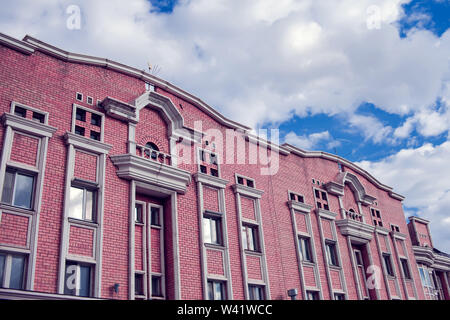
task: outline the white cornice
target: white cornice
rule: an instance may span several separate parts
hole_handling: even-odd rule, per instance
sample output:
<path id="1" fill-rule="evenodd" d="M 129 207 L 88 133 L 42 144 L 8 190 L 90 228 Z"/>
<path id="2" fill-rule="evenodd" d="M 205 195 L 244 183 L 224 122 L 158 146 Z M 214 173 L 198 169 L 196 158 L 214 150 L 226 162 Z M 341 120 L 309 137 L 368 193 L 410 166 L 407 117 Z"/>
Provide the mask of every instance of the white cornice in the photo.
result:
<path id="1" fill-rule="evenodd" d="M 298 211 L 305 213 L 310 213 L 312 206 L 301 202 L 290 200 L 286 203 L 288 203 L 289 208 Z"/>
<path id="2" fill-rule="evenodd" d="M 4 125 L 9 126 L 19 131 L 39 136 L 44 137 L 51 137 L 57 130 L 57 128 L 52 127 L 46 124 L 43 124 L 39 122 L 28 119 L 13 114 L 5 113 L 1 118 Z"/>
<path id="3" fill-rule="evenodd" d="M 224 189 L 229 181 L 220 178 L 205 174 L 201 173 L 195 173 L 193 176 L 196 182 L 201 182 L 201 183 L 206 185 Z"/>
<path id="4" fill-rule="evenodd" d="M 364 242 L 369 241 L 372 239 L 375 228 L 372 226 L 365 223 L 347 219 L 342 219 L 335 222 L 338 227 L 343 235 L 347 236 L 351 236 L 358 239 L 362 240 Z"/>
<path id="5" fill-rule="evenodd" d="M 261 198 L 261 197 L 264 192 L 264 191 L 253 188 L 247 187 L 249 186 L 245 186 L 238 184 L 234 184 L 233 186 L 232 184 L 233 191 L 236 193 L 253 198 Z"/>
<path id="6" fill-rule="evenodd" d="M 330 211 L 329 210 L 321 209 L 317 209 L 317 212 L 320 217 L 330 220 L 335 220 L 338 214 Z"/>
<path id="7" fill-rule="evenodd" d="M 417 221 L 424 224 L 428 225 L 429 223 L 429 221 L 425 219 L 414 216 L 411 216 L 407 218 L 411 221 Z"/>
<path id="8" fill-rule="evenodd" d="M 111 145 L 95 140 L 84 137 L 70 132 L 65 132 L 64 138 L 67 144 L 72 144 L 74 147 L 99 154 L 107 154 L 112 147 Z"/>

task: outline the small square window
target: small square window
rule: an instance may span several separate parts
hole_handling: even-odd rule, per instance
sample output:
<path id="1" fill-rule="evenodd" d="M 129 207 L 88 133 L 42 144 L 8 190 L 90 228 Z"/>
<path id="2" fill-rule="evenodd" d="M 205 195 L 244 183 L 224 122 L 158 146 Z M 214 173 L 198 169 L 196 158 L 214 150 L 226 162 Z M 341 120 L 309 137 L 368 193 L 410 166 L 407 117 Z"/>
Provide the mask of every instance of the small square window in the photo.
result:
<path id="1" fill-rule="evenodd" d="M 14 109 L 14 114 L 21 117 L 26 118 L 27 109 L 26 111 L 26 109 L 21 107 L 15 106 Z"/>
<path id="2" fill-rule="evenodd" d="M 92 125 L 100 127 L 101 125 L 101 121 L 102 117 L 100 115 L 92 113 L 91 116 L 91 123 Z"/>
<path id="3" fill-rule="evenodd" d="M 86 135 L 85 134 L 85 128 L 79 126 L 75 126 L 75 134 L 82 136 Z"/>
<path id="4" fill-rule="evenodd" d="M 88 265 L 76 262 L 68 261 L 66 263 L 65 282 L 64 293 L 70 295 L 86 297 L 90 297 L 92 293 L 92 273 L 93 267 Z"/>
<path id="5" fill-rule="evenodd" d="M 298 195 L 298 202 L 304 203 L 304 197 L 300 195 Z"/>
<path id="6" fill-rule="evenodd" d="M 206 174 L 207 172 L 207 167 L 203 165 L 200 165 L 200 172 Z"/>
<path id="7" fill-rule="evenodd" d="M 92 131 L 91 129 L 90 134 L 90 138 L 94 140 L 100 141 L 100 132 Z"/>
<path id="8" fill-rule="evenodd" d="M 33 120 L 38 122 L 43 123 L 45 122 L 45 115 L 37 112 L 33 112 L 32 118 Z"/>
<path id="9" fill-rule="evenodd" d="M 161 226 L 160 217 L 160 209 L 157 207 L 151 207 L 151 225 L 154 226 Z"/>
<path id="10" fill-rule="evenodd" d="M 87 104 L 92 105 L 93 105 L 93 98 L 89 96 L 87 96 Z"/>
<path id="11" fill-rule="evenodd" d="M 325 210 L 329 210 L 329 205 L 328 204 L 324 204 L 324 208 Z"/>
<path id="12" fill-rule="evenodd" d="M 294 193 L 290 193 L 290 200 L 296 201 L 296 195 Z"/>
<path id="13" fill-rule="evenodd" d="M 237 183 L 243 185 L 244 183 L 244 179 L 242 177 L 238 176 L 237 179 Z"/>
<path id="14" fill-rule="evenodd" d="M 217 155 L 213 153 L 211 153 L 210 156 L 210 163 L 213 165 L 217 165 Z"/>
<path id="15" fill-rule="evenodd" d="M 211 168 L 210 171 L 212 176 L 218 177 L 219 176 L 218 171 L 217 169 Z"/>
<path id="16" fill-rule="evenodd" d="M 76 120 L 84 122 L 86 121 L 86 111 L 80 108 L 77 108 L 76 111 Z"/>
<path id="17" fill-rule="evenodd" d="M 76 93 L 76 100 L 81 101 L 83 101 L 83 95 L 80 93 Z"/>
<path id="18" fill-rule="evenodd" d="M 70 188 L 69 205 L 69 217 L 81 220 L 93 221 L 96 219 L 97 203 L 97 191 L 92 189 L 93 190 L 82 187 L 73 186 Z"/>
<path id="19" fill-rule="evenodd" d="M 254 181 L 249 179 L 247 179 L 247 186 L 251 188 L 254 188 Z"/>
<path id="20" fill-rule="evenodd" d="M 319 202 L 317 202 L 317 206 L 320 210 L 322 208 L 322 204 Z"/>
<path id="21" fill-rule="evenodd" d="M 0 253 L 0 287 L 10 288 L 12 289 L 23 290 L 25 281 L 26 271 L 25 271 L 27 257 L 23 255 L 16 254 Z"/>

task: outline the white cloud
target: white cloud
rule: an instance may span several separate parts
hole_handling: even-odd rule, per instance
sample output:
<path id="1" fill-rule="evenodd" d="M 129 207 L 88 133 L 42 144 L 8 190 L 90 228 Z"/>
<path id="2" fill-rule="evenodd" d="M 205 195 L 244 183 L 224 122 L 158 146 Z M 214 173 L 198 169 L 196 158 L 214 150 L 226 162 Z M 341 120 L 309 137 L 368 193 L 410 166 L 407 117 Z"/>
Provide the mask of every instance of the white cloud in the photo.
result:
<path id="1" fill-rule="evenodd" d="M 450 206 L 450 172 L 449 168 L 450 150 L 450 140 L 438 145 L 424 144 L 423 146 L 413 149 L 404 149 L 389 157 L 377 162 L 362 161 L 358 164 L 378 178 L 382 182 L 394 187 L 395 191 L 406 196 L 404 204 L 407 208 L 416 209 L 419 216 L 431 221 L 430 226 L 434 243 L 437 248 L 450 252 L 450 240 L 448 228 L 448 222 L 450 218 L 450 213 L 448 209 Z"/>
<path id="2" fill-rule="evenodd" d="M 319 133 L 314 133 L 307 135 L 298 135 L 292 131 L 285 135 L 285 142 L 293 145 L 298 147 L 302 149 L 310 150 L 314 148 L 317 148 L 320 143 L 328 142 L 327 145 L 328 148 L 332 148 L 340 145 L 339 141 L 333 140 L 332 137 L 328 131 L 318 132 Z"/>
<path id="3" fill-rule="evenodd" d="M 254 127 L 265 122 L 277 123 L 289 119 L 292 115 L 353 113 L 362 101 L 368 101 L 389 112 L 403 114 L 414 113 L 431 104 L 442 95 L 449 77 L 448 58 L 450 43 L 450 31 L 438 38 L 429 31 L 416 30 L 405 39 L 400 39 L 395 22 L 403 15 L 400 5 L 408 0 L 347 0 L 332 2 L 325 0 L 253 0 L 249 1 L 227 0 L 218 1 L 201 0 L 181 1 L 171 15 L 152 13 L 150 3 L 145 0 L 107 0 L 35 1 L 17 0 L 3 5 L 0 15 L 0 30 L 21 38 L 27 33 L 68 50 L 106 57 L 144 69 L 148 61 L 161 67 L 160 76 L 197 95 L 230 117 Z M 65 29 L 66 7 L 70 4 L 80 5 L 83 17 L 81 31 L 73 31 Z M 374 5 L 380 9 L 380 29 L 367 29 L 367 8 Z M 382 138 L 372 134 L 367 138 L 375 140 Z"/>
<path id="4" fill-rule="evenodd" d="M 366 140 L 371 140 L 375 143 L 393 143 L 396 141 L 392 136 L 393 127 L 383 125 L 378 119 L 372 116 L 368 116 L 360 115 L 353 114 L 348 116 L 347 120 L 350 126 L 355 129 L 359 132 L 362 133 Z"/>

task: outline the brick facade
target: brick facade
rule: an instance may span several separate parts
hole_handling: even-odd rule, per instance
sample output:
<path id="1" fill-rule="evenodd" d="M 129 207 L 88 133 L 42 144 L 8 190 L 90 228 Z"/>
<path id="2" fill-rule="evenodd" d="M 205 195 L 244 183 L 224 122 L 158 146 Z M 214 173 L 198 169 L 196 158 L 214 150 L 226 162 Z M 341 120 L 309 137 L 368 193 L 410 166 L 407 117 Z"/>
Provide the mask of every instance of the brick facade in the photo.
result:
<path id="1" fill-rule="evenodd" d="M 0 126 L 1 180 L 7 170 L 26 171 L 34 178 L 32 205 L 28 210 L 3 201 L 0 205 L 0 254 L 19 254 L 26 257 L 23 291 L 65 294 L 67 266 L 73 263 L 90 268 L 90 297 L 111 299 L 207 299 L 211 282 L 222 284 L 226 299 L 248 299 L 253 286 L 262 287 L 266 299 L 289 299 L 287 290 L 298 289 L 297 299 L 306 299 L 312 291 L 322 299 L 336 299 L 340 295 L 348 299 L 424 299 L 430 296 L 424 289 L 416 260 L 416 246 L 432 245 L 427 225 L 407 226 L 402 208 L 402 197 L 350 162 L 330 154 L 307 152 L 289 145 L 265 147 L 267 142 L 255 143 L 249 129 L 223 117 L 200 100 L 166 82 L 131 68 L 96 58 L 91 59 L 81 56 L 64 60 L 62 51 L 29 37 L 19 41 L 1 34 L 0 57 L 0 112 L 4 124 Z M 250 163 L 252 156 L 263 153 L 278 156 L 278 167 L 274 174 L 261 174 L 263 165 Z M 229 129 L 245 133 L 245 154 L 236 155 L 236 149 L 218 138 L 226 136 Z M 450 262 L 443 258 L 438 269 L 444 298 L 448 298 L 448 278 Z M 100 125 L 93 124 L 90 112 L 81 121 L 73 114 L 78 107 L 103 116 Z M 309 238 L 311 261 L 305 261 L 298 236 Z M 98 132 L 98 139 L 77 135 L 74 126 Z M 15 102 L 29 108 L 26 117 L 11 114 Z M 390 254 L 394 275 L 387 274 L 382 254 Z M 255 249 L 243 247 L 252 243 L 249 234 L 243 235 L 243 226 L 253 228 Z M 43 112 L 47 120 L 39 124 L 29 116 L 33 112 Z M 182 163 L 181 149 L 201 162 Z M 369 287 L 373 275 L 370 266 L 378 270 L 377 287 Z M 84 191 L 83 196 L 76 200 L 71 190 L 74 185 Z M 216 232 L 218 243 L 206 243 L 207 236 Z M 142 206 L 142 220 L 135 220 L 136 205 Z M 303 201 L 291 200 L 289 191 L 303 196 Z M 203 162 L 198 158 L 200 149 L 209 150 Z M 218 154 L 218 165 L 209 158 L 210 153 Z M 408 264 L 409 276 L 404 275 L 402 262 Z M 4 298 L 11 293 L 6 286 L 0 294 Z M 212 227 L 206 227 L 205 217 L 215 222 Z M 75 207 L 83 219 L 72 216 Z M 242 156 L 245 161 L 224 161 Z M 38 130 L 51 133 L 32 136 Z M 157 146 L 157 150 L 145 146 L 150 142 Z M 88 96 L 93 98 L 93 104 L 87 103 Z M 86 218 L 92 210 L 93 219 Z M 34 129 L 24 129 L 27 123 Z"/>

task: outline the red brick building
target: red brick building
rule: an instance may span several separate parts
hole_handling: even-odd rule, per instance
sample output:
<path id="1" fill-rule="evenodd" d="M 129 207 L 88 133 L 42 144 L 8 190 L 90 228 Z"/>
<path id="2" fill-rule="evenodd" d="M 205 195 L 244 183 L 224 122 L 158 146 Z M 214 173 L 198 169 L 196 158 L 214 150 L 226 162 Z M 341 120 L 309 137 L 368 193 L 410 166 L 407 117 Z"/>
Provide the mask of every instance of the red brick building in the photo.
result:
<path id="1" fill-rule="evenodd" d="M 251 129 L 226 118 L 199 99 L 171 84 L 142 71 L 109 60 L 66 52 L 28 36 L 21 41 L 0 33 L 0 194 L 0 298 L 18 298 L 193 299 L 286 299 L 295 294 L 297 299 L 405 299 L 448 298 L 450 257 L 433 248 L 426 221 L 414 217 L 407 226 L 402 208 L 403 197 L 351 162 L 325 152 L 308 152 L 289 145 L 272 144 L 251 134 Z M 427 281 L 435 281 L 433 288 Z"/>

